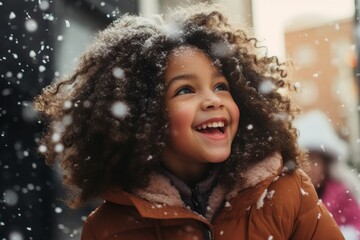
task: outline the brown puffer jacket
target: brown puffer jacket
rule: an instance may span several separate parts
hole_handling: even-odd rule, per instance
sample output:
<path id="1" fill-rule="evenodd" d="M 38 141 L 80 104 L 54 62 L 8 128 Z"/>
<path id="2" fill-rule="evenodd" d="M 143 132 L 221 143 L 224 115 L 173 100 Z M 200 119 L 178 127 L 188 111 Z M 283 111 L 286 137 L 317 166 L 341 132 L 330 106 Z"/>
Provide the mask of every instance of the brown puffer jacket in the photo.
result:
<path id="1" fill-rule="evenodd" d="M 148 188 L 129 193 L 114 190 L 103 197 L 107 200 L 89 216 L 84 226 L 81 240 L 110 240 L 114 239 L 129 240 L 168 240 L 199 240 L 203 239 L 246 240 L 272 240 L 294 239 L 298 240 L 319 239 L 333 240 L 344 239 L 337 225 L 325 207 L 318 199 L 315 191 L 307 175 L 300 170 L 288 173 L 282 168 L 282 160 L 279 154 L 274 154 L 248 170 L 244 175 L 245 183 L 236 187 L 231 192 L 226 194 L 220 186 L 215 187 L 209 199 L 209 206 L 205 218 L 199 215 L 184 206 L 178 191 L 171 185 L 169 179 L 160 175 L 152 175 Z"/>

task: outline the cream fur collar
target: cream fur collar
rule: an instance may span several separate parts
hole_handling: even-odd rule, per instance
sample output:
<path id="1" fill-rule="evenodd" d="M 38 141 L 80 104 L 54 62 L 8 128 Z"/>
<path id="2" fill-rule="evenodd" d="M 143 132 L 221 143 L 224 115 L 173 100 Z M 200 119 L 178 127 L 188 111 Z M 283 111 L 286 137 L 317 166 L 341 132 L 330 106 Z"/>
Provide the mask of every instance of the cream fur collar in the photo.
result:
<path id="1" fill-rule="evenodd" d="M 210 195 L 208 203 L 209 207 L 205 217 L 211 219 L 216 209 L 222 204 L 224 200 L 228 201 L 237 196 L 240 191 L 254 186 L 271 177 L 275 177 L 282 165 L 282 156 L 277 152 L 266 158 L 262 161 L 249 168 L 246 172 L 242 174 L 245 180 L 243 184 L 237 184 L 227 195 L 224 188 L 219 185 L 215 187 L 211 195 Z M 169 205 L 170 206 L 185 206 L 177 189 L 173 186 L 168 178 L 162 175 L 156 174 L 152 174 L 147 188 L 137 190 L 132 193 L 150 202 Z"/>

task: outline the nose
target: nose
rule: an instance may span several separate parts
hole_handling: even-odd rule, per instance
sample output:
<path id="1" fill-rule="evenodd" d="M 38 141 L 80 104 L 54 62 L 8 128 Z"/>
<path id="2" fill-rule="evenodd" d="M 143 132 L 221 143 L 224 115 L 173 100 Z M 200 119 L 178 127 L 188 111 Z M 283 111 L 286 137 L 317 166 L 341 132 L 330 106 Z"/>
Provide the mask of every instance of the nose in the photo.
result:
<path id="1" fill-rule="evenodd" d="M 220 109 L 224 107 L 224 105 L 223 101 L 216 93 L 212 92 L 211 93 L 207 93 L 206 96 L 204 96 L 201 103 L 201 107 L 203 110 L 207 110 Z"/>

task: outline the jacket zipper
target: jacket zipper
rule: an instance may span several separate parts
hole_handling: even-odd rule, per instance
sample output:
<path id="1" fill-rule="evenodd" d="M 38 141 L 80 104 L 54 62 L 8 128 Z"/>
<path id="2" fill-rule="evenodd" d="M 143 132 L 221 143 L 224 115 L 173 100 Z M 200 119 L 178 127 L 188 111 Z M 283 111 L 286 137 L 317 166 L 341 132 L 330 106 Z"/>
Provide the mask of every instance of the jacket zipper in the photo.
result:
<path id="1" fill-rule="evenodd" d="M 199 191 L 198 186 L 196 186 L 190 191 L 192 191 L 191 198 L 194 208 L 194 212 L 195 210 L 197 213 L 202 215 L 203 214 L 203 210 L 202 206 L 203 200 L 201 194 L 199 194 Z M 202 229 L 204 234 L 204 239 L 207 240 L 211 240 L 212 238 L 212 234 L 210 230 L 206 224 L 204 223 L 200 223 Z"/>
<path id="2" fill-rule="evenodd" d="M 190 191 L 192 191 L 191 198 L 194 208 L 194 212 L 195 211 L 200 214 L 203 214 L 202 204 L 201 204 L 203 200 L 201 194 L 200 196 L 198 186 L 196 186 Z"/>

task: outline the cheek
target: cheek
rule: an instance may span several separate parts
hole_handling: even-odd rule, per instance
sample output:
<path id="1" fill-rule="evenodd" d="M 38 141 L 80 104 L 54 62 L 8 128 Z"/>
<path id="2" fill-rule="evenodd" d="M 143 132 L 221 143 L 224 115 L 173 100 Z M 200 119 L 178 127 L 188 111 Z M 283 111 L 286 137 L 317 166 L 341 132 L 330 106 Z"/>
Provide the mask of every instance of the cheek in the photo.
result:
<path id="1" fill-rule="evenodd" d="M 183 133 L 183 131 L 188 129 L 191 125 L 193 120 L 192 115 L 188 108 L 182 107 L 175 107 L 177 106 L 171 108 L 174 110 L 169 111 L 169 117 L 170 123 L 171 135 L 175 137 L 178 136 Z"/>
<path id="2" fill-rule="evenodd" d="M 236 103 L 234 102 L 230 105 L 229 109 L 232 122 L 232 124 L 235 130 L 235 134 L 236 132 L 239 124 L 240 118 L 240 111 Z"/>

